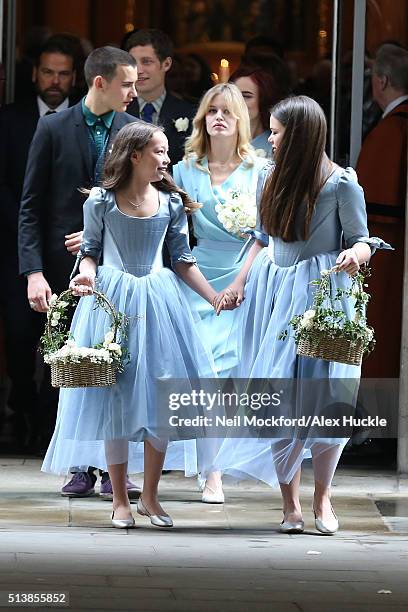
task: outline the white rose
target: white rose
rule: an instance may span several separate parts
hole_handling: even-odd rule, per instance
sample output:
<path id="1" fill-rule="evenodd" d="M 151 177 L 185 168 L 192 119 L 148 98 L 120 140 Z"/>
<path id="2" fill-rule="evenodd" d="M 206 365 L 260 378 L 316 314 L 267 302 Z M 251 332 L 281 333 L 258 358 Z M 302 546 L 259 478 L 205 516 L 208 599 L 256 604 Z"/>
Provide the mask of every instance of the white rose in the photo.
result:
<path id="1" fill-rule="evenodd" d="M 61 315 L 59 312 L 54 312 L 52 315 L 52 319 L 58 321 L 60 319 Z"/>
<path id="2" fill-rule="evenodd" d="M 109 343 L 113 342 L 114 338 L 114 334 L 113 331 L 109 330 L 105 335 L 105 343 L 109 344 Z"/>
<path id="3" fill-rule="evenodd" d="M 308 309 L 303 315 L 303 319 L 306 320 L 310 320 L 314 318 L 316 313 L 317 312 L 313 309 Z"/>
<path id="4" fill-rule="evenodd" d="M 181 118 L 181 117 L 174 121 L 176 130 L 179 132 L 186 132 L 189 126 L 189 120 L 187 117 Z"/>
<path id="5" fill-rule="evenodd" d="M 265 150 L 261 148 L 259 148 L 255 150 L 255 154 L 259 157 L 266 158 L 267 156 L 267 154 Z"/>
<path id="6" fill-rule="evenodd" d="M 55 327 L 58 326 L 59 323 L 58 320 L 57 320 L 53 318 L 51 321 L 51 326 Z"/>
<path id="7" fill-rule="evenodd" d="M 305 329 L 310 329 L 313 325 L 313 320 L 311 319 L 302 319 L 300 322 L 300 326 Z"/>
<path id="8" fill-rule="evenodd" d="M 238 217 L 237 220 L 238 224 L 240 227 L 244 227 L 247 226 L 248 218 L 246 214 L 245 213 L 241 213 Z"/>
<path id="9" fill-rule="evenodd" d="M 58 296 L 57 294 L 53 294 L 51 297 L 49 302 L 49 306 L 53 306 L 57 301 L 58 300 Z"/>
<path id="10" fill-rule="evenodd" d="M 111 351 L 118 353 L 120 356 L 122 352 L 120 345 L 116 343 L 112 343 L 108 345 L 108 349 Z"/>

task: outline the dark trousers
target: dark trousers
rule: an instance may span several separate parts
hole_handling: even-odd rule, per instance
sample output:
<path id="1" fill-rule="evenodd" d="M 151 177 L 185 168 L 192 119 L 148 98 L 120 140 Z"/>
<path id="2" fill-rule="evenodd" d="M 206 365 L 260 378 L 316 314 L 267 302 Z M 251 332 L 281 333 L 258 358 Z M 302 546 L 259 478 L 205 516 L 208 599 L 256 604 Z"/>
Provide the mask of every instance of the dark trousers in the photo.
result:
<path id="1" fill-rule="evenodd" d="M 42 361 L 38 354 L 38 344 L 45 325 L 45 316 L 32 310 L 29 306 L 27 298 L 27 280 L 18 275 L 16 260 L 9 260 L 5 262 L 5 289 L 0 296 L 0 307 L 4 325 L 5 345 L 7 372 L 11 385 L 8 403 L 14 414 L 15 432 L 16 441 L 20 444 L 26 442 L 30 437 L 31 441 L 41 437 L 45 445 L 50 438 L 54 427 L 58 402 L 58 390 L 51 387 L 49 370 L 48 366 L 43 367 L 42 377 L 40 372 L 40 386 L 37 391 L 36 373 L 38 375 L 38 366 Z"/>

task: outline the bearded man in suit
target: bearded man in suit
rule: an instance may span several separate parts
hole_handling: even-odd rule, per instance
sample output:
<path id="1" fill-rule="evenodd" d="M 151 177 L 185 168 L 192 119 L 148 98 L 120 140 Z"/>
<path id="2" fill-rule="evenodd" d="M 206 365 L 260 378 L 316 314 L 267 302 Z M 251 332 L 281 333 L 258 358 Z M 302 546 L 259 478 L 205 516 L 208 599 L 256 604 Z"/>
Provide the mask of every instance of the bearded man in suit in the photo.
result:
<path id="1" fill-rule="evenodd" d="M 75 81 L 75 61 L 74 50 L 67 40 L 57 35 L 50 38 L 42 48 L 35 63 L 32 76 L 36 94 L 5 106 L 0 113 L 0 193 L 2 260 L 4 271 L 3 277 L 8 291 L 1 292 L 0 303 L 4 327 L 7 370 L 11 385 L 8 403 L 13 412 L 14 435 L 17 446 L 13 450 L 29 450 L 38 434 L 38 396 L 35 379 L 37 345 L 43 328 L 43 317 L 30 308 L 27 300 L 25 279 L 19 276 L 17 238 L 19 209 L 29 148 L 40 117 L 60 112 L 71 106 L 73 100 L 69 97 Z"/>

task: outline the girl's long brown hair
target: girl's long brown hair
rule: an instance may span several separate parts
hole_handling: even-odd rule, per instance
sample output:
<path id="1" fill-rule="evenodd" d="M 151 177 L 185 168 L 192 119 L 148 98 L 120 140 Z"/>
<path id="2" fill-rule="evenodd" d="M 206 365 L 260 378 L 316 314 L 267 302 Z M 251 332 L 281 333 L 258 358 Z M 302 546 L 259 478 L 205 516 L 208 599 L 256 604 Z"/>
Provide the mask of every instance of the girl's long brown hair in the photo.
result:
<path id="1" fill-rule="evenodd" d="M 151 124 L 141 120 L 137 120 L 122 127 L 115 140 L 110 154 L 105 161 L 103 177 L 102 183 L 102 187 L 111 190 L 116 190 L 124 187 L 131 177 L 132 169 L 131 158 L 133 151 L 142 151 L 157 131 L 165 131 L 162 127 Z M 201 205 L 193 201 L 188 194 L 177 186 L 170 174 L 166 172 L 163 179 L 152 184 L 157 190 L 169 193 L 179 193 L 186 211 L 189 212 L 201 207 Z"/>
<path id="2" fill-rule="evenodd" d="M 275 165 L 267 179 L 261 196 L 260 209 L 261 222 L 268 235 L 279 237 L 286 242 L 308 238 L 310 224 L 317 198 L 328 177 L 328 171 L 324 169 L 325 148 L 327 128 L 324 114 L 317 102 L 306 96 L 292 96 L 281 101 L 272 108 L 271 113 L 276 120 L 280 122 L 285 129 L 275 156 Z M 297 235 L 295 226 L 302 204 L 306 207 L 301 235 Z"/>

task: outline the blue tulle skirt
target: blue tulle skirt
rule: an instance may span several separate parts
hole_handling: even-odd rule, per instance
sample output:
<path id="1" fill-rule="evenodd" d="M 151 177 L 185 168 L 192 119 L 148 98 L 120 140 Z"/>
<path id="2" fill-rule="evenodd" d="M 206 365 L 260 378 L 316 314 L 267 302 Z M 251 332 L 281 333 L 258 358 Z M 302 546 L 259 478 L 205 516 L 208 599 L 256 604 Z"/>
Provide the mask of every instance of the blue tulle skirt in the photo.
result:
<path id="1" fill-rule="evenodd" d="M 312 280 L 320 278 L 322 270 L 331 268 L 335 263 L 338 252 L 321 254 L 288 267 L 280 267 L 271 260 L 265 247 L 254 261 L 245 290 L 245 299 L 236 316 L 230 340 L 234 344 L 238 343 L 239 362 L 233 373 L 235 377 L 243 379 L 301 379 L 305 380 L 303 400 L 298 394 L 293 412 L 299 416 L 305 407 L 318 414 L 328 398 L 306 397 L 311 388 L 306 384 L 308 379 L 332 380 L 335 395 L 339 379 L 347 385 L 347 398 L 356 402 L 359 384 L 360 367 L 297 356 L 295 343 L 289 328 L 289 337 L 284 340 L 278 340 L 279 333 L 288 328 L 289 321 L 296 315 L 302 314 L 312 306 L 313 292 Z M 322 483 L 329 485 L 342 450 L 347 442 L 347 438 L 332 437 L 328 438 L 305 437 L 292 439 L 283 435 L 278 438 L 246 437 L 228 437 L 222 442 L 215 459 L 208 453 L 208 463 L 203 466 L 203 476 L 216 469 L 236 478 L 254 478 L 273 486 L 290 482 L 305 458 L 321 456 L 315 466 L 315 474 Z M 349 286 L 348 274 L 340 273 L 331 277 L 334 295 L 337 287 Z M 350 318 L 354 316 L 353 304 L 344 298 L 340 307 Z"/>
<path id="2" fill-rule="evenodd" d="M 105 442 L 123 441 L 117 446 L 119 452 L 126 445 L 130 473 L 143 471 L 143 441 L 148 439 L 161 448 L 162 441 L 157 439 L 158 410 L 165 408 L 158 405 L 157 382 L 175 379 L 194 379 L 216 376 L 212 358 L 200 340 L 200 321 L 198 315 L 193 315 L 181 287 L 181 282 L 171 270 L 165 269 L 139 278 L 119 270 L 101 266 L 98 270 L 98 289 L 103 292 L 119 311 L 125 313 L 129 319 L 126 344 L 130 354 L 130 360 L 123 372 L 117 375 L 117 383 L 111 387 L 61 389 L 56 427 L 42 467 L 43 471 L 63 474 L 75 467 L 85 471 L 89 465 L 107 470 Z M 80 300 L 74 315 L 71 330 L 78 346 L 93 346 L 102 341 L 110 326 L 109 317 L 102 308 L 96 308 L 95 297 L 89 296 Z M 188 476 L 197 472 L 196 454 L 190 450 L 194 443 L 180 441 L 170 443 L 167 452 L 165 469 L 183 469 Z M 111 463 L 122 463 L 119 457 L 111 459 Z"/>

